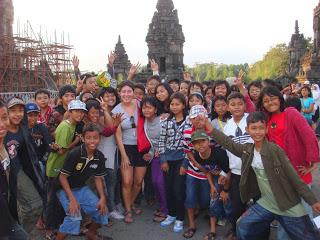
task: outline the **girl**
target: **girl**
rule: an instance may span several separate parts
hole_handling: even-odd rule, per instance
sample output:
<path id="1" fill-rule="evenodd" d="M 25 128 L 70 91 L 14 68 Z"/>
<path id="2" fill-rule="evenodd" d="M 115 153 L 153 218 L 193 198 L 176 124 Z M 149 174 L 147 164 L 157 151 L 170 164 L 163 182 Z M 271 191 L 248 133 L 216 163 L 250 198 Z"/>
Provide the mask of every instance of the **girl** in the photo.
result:
<path id="1" fill-rule="evenodd" d="M 183 150 L 183 138 L 182 133 L 185 126 L 185 119 L 187 115 L 187 108 L 185 98 L 182 93 L 178 92 L 173 94 L 170 99 L 170 114 L 167 120 L 161 122 L 161 129 L 159 143 L 159 149 L 161 168 L 165 175 L 165 183 L 168 209 L 169 213 L 166 219 L 161 224 L 161 226 L 166 227 L 173 223 L 174 223 L 174 232 L 181 232 L 183 229 L 183 223 L 185 211 L 184 205 L 185 195 L 185 176 L 180 175 L 179 171 L 185 156 Z"/>
<path id="2" fill-rule="evenodd" d="M 179 90 L 187 99 L 188 95 L 188 90 L 190 83 L 189 81 L 182 81 L 180 84 L 180 90 Z"/>
<path id="3" fill-rule="evenodd" d="M 227 96 L 231 93 L 230 86 L 228 82 L 224 80 L 217 80 L 214 82 L 213 89 L 213 94 L 214 96 L 221 95 L 227 98 Z"/>
<path id="4" fill-rule="evenodd" d="M 213 97 L 212 106 L 212 119 L 211 123 L 214 128 L 217 129 L 218 129 L 223 132 L 224 131 L 224 127 L 227 121 L 227 120 L 231 118 L 231 115 L 229 111 L 228 113 L 228 108 L 227 99 L 223 96 L 218 96 L 220 95 Z"/>
<path id="5" fill-rule="evenodd" d="M 293 166 L 302 180 L 308 185 L 310 186 L 312 182 L 312 172 L 315 168 L 314 162 L 315 163 L 319 162 L 318 156 L 319 150 L 317 140 L 315 134 L 302 115 L 295 109 L 291 107 L 285 108 L 285 102 L 282 95 L 277 87 L 269 86 L 262 90 L 258 103 L 258 108 L 266 112 L 269 116 L 268 123 L 268 136 L 269 141 L 273 142 L 280 146 L 284 150 Z M 278 233 L 278 239 L 286 239 L 284 235 L 285 233 L 280 226 Z M 312 210 L 310 206 L 303 201 L 305 207 L 310 216 L 312 216 Z"/>
<path id="6" fill-rule="evenodd" d="M 247 86 L 249 87 L 247 87 L 250 98 L 253 102 L 256 105 L 258 101 L 260 93 L 262 88 L 262 84 L 261 81 L 257 80 L 258 81 L 253 81 Z"/>
<path id="7" fill-rule="evenodd" d="M 152 182 L 154 189 L 156 197 L 160 205 L 160 209 L 155 212 L 155 216 L 153 220 L 157 222 L 163 221 L 167 217 L 168 212 L 165 193 L 164 176 L 161 170 L 160 165 L 159 151 L 158 149 L 159 145 L 160 131 L 160 117 L 158 114 L 158 107 L 156 99 L 153 97 L 145 97 L 141 103 L 141 114 L 145 119 L 144 128 L 148 139 L 151 145 L 149 152 L 143 155 L 143 159 L 150 162 L 151 160 L 151 170 Z"/>
<path id="8" fill-rule="evenodd" d="M 189 109 L 191 109 L 193 106 L 198 105 L 206 105 L 206 104 L 204 100 L 204 98 L 202 94 L 198 92 L 196 92 L 189 95 L 188 102 Z"/>
<path id="9" fill-rule="evenodd" d="M 201 83 L 199 82 L 191 82 L 188 89 L 188 96 L 190 96 L 190 94 L 197 92 L 202 94 L 203 96 L 203 88 Z"/>
<path id="10" fill-rule="evenodd" d="M 138 103 L 134 98 L 134 86 L 130 81 L 125 81 L 120 85 L 119 89 L 121 101 L 112 111 L 113 114 L 119 113 L 123 113 L 123 120 L 121 123 L 121 127 L 118 127 L 115 136 L 118 149 L 121 155 L 122 190 L 125 209 L 125 217 L 124 221 L 127 223 L 133 223 L 132 210 L 134 210 L 136 214 L 141 214 L 142 211 L 133 207 L 133 204 L 137 196 L 141 190 L 142 184 L 146 171 L 147 161 L 143 160 L 142 154 L 138 152 L 137 143 L 137 139 L 138 107 Z"/>
<path id="11" fill-rule="evenodd" d="M 208 86 L 205 90 L 204 92 L 205 100 L 207 106 L 207 110 L 208 114 L 211 114 L 212 102 L 213 94 L 213 90 L 211 86 Z"/>
<path id="12" fill-rule="evenodd" d="M 300 91 L 301 95 L 302 111 L 301 109 L 302 114 L 307 121 L 310 126 L 312 125 L 312 117 L 314 109 L 315 102 L 312 96 L 312 94 L 311 90 L 309 86 L 303 86 Z"/>
<path id="13" fill-rule="evenodd" d="M 161 83 L 159 84 L 158 84 L 155 90 L 156 96 L 159 106 L 159 113 L 160 115 L 164 113 L 169 113 L 169 107 L 170 97 L 173 93 L 173 91 L 168 83 Z"/>

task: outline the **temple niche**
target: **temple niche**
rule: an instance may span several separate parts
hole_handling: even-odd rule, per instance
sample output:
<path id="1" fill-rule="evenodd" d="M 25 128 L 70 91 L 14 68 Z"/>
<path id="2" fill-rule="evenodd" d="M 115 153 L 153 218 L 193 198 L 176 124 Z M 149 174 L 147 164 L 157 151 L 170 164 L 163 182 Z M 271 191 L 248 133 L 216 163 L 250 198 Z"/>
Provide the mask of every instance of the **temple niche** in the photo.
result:
<path id="1" fill-rule="evenodd" d="M 148 59 L 155 59 L 159 66 L 159 71 L 161 79 L 171 79 L 175 78 L 182 79 L 183 75 L 184 68 L 183 59 L 183 45 L 185 41 L 185 38 L 182 30 L 182 26 L 179 24 L 178 13 L 176 9 L 174 9 L 174 5 L 172 0 L 158 0 L 157 7 L 156 5 L 157 10 L 153 16 L 151 24 L 150 22 L 148 33 L 146 39 L 149 51 L 148 52 Z"/>
<path id="2" fill-rule="evenodd" d="M 119 34 L 118 41 L 115 47 L 115 51 L 114 51 L 116 55 L 117 56 L 113 66 L 114 68 L 114 72 L 115 78 L 119 81 L 121 81 L 127 79 L 128 74 L 131 64 L 125 49 L 123 44 L 122 44 L 120 35 Z"/>

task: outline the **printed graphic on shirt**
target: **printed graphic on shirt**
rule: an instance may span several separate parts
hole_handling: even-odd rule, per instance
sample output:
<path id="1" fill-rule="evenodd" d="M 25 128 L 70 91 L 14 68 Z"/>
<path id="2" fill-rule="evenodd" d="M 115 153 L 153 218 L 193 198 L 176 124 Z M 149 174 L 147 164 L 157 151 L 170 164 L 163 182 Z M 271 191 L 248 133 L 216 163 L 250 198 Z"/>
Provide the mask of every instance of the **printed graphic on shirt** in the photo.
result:
<path id="1" fill-rule="evenodd" d="M 7 146 L 8 152 L 10 159 L 14 159 L 17 155 L 17 149 L 18 149 L 20 145 L 19 142 L 18 142 L 15 140 L 11 140 L 6 144 Z"/>

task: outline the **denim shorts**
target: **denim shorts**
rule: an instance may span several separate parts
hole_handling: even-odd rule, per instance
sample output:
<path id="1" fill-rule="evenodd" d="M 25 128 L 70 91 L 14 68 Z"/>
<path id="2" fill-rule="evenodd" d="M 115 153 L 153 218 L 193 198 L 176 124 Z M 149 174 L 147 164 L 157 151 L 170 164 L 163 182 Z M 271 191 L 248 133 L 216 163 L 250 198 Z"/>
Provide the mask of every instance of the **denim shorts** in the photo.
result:
<path id="1" fill-rule="evenodd" d="M 208 182 L 208 180 L 204 180 L 198 179 L 187 174 L 186 179 L 186 192 L 185 207 L 188 208 L 196 208 L 199 204 L 201 208 L 207 208 L 209 207 L 210 197 L 210 186 Z"/>
<path id="2" fill-rule="evenodd" d="M 73 194 L 81 208 L 87 215 L 89 215 L 94 222 L 99 224 L 104 225 L 108 224 L 108 219 L 107 215 L 101 215 L 99 211 L 96 207 L 99 201 L 98 197 L 92 192 L 88 186 L 81 187 L 83 188 L 72 189 Z M 76 216 L 69 214 L 69 200 L 67 195 L 64 190 L 61 190 L 56 193 L 61 204 L 65 211 L 66 215 L 62 224 L 59 229 L 59 232 L 67 234 L 78 235 L 80 232 L 80 224 L 82 219 L 81 212 Z"/>

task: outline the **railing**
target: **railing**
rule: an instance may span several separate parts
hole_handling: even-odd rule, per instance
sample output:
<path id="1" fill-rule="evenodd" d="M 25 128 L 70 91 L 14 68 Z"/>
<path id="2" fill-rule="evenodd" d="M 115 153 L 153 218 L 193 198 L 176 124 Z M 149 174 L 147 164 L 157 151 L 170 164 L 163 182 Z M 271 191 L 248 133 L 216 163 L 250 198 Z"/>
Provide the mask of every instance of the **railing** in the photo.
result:
<path id="1" fill-rule="evenodd" d="M 0 92 L 0 98 L 5 101 L 11 97 L 16 96 L 22 98 L 26 103 L 29 102 L 33 101 L 34 97 L 34 92 Z M 53 99 L 57 97 L 58 97 L 58 91 L 49 91 L 50 93 L 50 98 Z"/>

